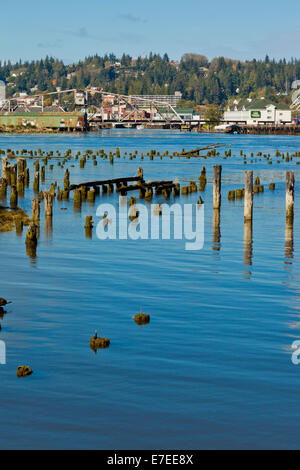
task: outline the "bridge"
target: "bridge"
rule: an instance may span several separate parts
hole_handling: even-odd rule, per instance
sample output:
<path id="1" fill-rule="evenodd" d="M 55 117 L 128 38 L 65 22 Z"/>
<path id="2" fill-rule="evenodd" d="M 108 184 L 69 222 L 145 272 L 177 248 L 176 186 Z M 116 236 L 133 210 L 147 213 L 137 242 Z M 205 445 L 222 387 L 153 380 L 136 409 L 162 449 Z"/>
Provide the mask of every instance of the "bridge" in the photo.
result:
<path id="1" fill-rule="evenodd" d="M 83 90 L 71 89 L 52 92 L 39 93 L 34 95 L 23 95 L 5 100 L 0 107 L 0 113 L 14 113 L 18 110 L 26 113 L 52 111 L 56 111 L 60 113 L 68 112 L 71 105 L 74 110 L 81 111 L 87 115 L 87 120 L 89 124 L 112 123 L 117 126 L 133 124 L 138 125 L 149 123 L 166 124 L 170 123 L 179 124 L 184 124 L 188 122 L 196 124 L 200 120 L 186 119 L 179 115 L 175 108 L 169 103 L 158 100 L 134 96 L 128 96 L 104 91 L 102 88 L 88 87 Z M 107 117 L 107 109 L 112 110 Z M 93 99 L 98 95 L 100 99 Z"/>

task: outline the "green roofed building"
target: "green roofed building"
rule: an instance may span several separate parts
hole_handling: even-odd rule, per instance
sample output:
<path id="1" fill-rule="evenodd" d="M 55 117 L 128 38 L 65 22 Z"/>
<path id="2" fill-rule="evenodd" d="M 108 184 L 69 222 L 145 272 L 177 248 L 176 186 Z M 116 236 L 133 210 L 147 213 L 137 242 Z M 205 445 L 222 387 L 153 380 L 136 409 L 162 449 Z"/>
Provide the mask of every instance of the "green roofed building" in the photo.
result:
<path id="1" fill-rule="evenodd" d="M 27 112 L 23 110 L 19 110 L 10 113 L 6 112 L 0 112 L 0 128 L 4 129 L 7 128 L 33 128 L 43 130 L 49 129 L 54 130 L 81 131 L 85 130 L 86 124 L 85 116 L 81 113 L 75 112 L 43 112 L 32 110 Z"/>
<path id="2" fill-rule="evenodd" d="M 291 123 L 292 117 L 291 109 L 286 105 L 278 105 L 264 98 L 254 100 L 248 99 L 237 102 L 232 106 L 228 107 L 224 114 L 224 121 L 233 124 L 237 123 L 250 125 L 265 124 L 284 124 Z"/>

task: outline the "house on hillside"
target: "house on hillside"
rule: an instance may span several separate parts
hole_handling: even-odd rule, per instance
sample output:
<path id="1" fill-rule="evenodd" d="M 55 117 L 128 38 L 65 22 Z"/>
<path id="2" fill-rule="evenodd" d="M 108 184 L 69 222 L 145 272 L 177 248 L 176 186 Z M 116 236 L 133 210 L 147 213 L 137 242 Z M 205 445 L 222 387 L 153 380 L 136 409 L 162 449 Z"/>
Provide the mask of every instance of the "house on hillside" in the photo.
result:
<path id="1" fill-rule="evenodd" d="M 231 124 L 235 124 L 237 123 L 250 125 L 265 124 L 284 124 L 291 123 L 292 113 L 288 105 L 278 105 L 273 103 L 269 100 L 264 98 L 253 100 L 249 98 L 248 99 L 237 102 L 237 101 L 224 112 L 224 121 Z"/>

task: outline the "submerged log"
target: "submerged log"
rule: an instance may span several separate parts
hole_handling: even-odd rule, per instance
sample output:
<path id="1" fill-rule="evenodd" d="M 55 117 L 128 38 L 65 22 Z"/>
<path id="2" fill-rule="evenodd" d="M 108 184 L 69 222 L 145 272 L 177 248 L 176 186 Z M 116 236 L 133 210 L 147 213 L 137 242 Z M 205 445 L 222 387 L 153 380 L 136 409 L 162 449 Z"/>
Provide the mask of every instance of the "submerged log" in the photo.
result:
<path id="1" fill-rule="evenodd" d="M 212 144 L 208 146 L 187 151 L 181 153 L 177 155 L 178 157 L 182 156 L 186 156 L 196 154 L 199 156 L 199 152 L 202 151 L 208 150 L 212 150 L 216 148 L 223 147 L 227 146 L 228 148 L 229 144 L 222 144 L 216 143 L 218 144 Z M 232 145 L 231 143 L 230 145 Z"/>
<path id="2" fill-rule="evenodd" d="M 74 185 L 69 186 L 69 191 L 80 188 L 81 187 L 92 187 L 105 185 L 112 184 L 124 183 L 127 184 L 127 182 L 139 181 L 143 181 L 142 177 L 138 176 L 133 176 L 135 177 L 124 177 L 112 179 L 94 181 L 90 182 L 86 182 Z"/>

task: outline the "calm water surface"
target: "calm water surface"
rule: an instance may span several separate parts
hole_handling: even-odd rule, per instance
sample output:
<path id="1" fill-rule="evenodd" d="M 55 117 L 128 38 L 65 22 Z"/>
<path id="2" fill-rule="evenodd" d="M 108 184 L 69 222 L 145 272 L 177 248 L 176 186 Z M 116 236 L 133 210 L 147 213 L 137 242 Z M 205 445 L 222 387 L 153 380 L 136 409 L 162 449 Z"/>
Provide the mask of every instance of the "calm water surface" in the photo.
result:
<path id="1" fill-rule="evenodd" d="M 86 240 L 83 226 L 85 215 L 91 214 L 97 223 L 96 208 L 101 201 L 118 203 L 116 194 L 98 199 L 94 207 L 83 204 L 81 212 L 73 212 L 73 202 L 55 202 L 52 234 L 45 230 L 42 212 L 41 231 L 36 260 L 26 257 L 25 234 L 18 236 L 13 232 L 0 234 L 0 295 L 13 301 L 1 323 L 0 339 L 7 345 L 7 364 L 0 366 L 0 448 L 97 448 L 101 449 L 284 448 L 300 448 L 300 367 L 291 363 L 291 344 L 300 337 L 300 241 L 298 236 L 300 224 L 300 172 L 296 162 L 276 164 L 275 151 L 290 152 L 300 151 L 300 138 L 280 136 L 221 136 L 152 131 L 106 131 L 99 135 L 75 136 L 0 136 L 0 149 L 72 150 L 73 154 L 87 149 L 111 151 L 119 146 L 122 152 L 147 152 L 151 149 L 173 152 L 217 142 L 234 144 L 232 159 L 206 159 L 208 183 L 205 193 L 205 243 L 202 251 L 185 252 L 183 241 L 100 241 L 95 237 Z M 227 190 L 242 187 L 245 169 L 253 169 L 266 187 L 265 193 L 255 196 L 253 246 L 244 245 L 243 201 L 227 201 Z M 178 179 L 183 185 L 200 175 L 203 159 L 160 159 L 142 161 L 145 179 Z M 117 159 L 114 164 L 101 160 L 96 168 L 89 160 L 84 170 L 72 161 L 68 162 L 72 183 L 102 178 L 134 175 L 141 161 Z M 285 247 L 285 173 L 286 169 L 294 169 L 297 181 L 293 246 Z M 212 164 L 223 163 L 223 194 L 219 243 L 213 231 L 212 190 Z M 111 347 L 95 355 L 88 345 L 95 328 L 111 339 Z M 263 161 L 245 165 L 240 155 L 241 148 L 247 153 L 270 153 L 274 161 L 272 166 Z M 55 165 L 52 173 L 47 166 L 45 189 L 54 181 L 63 184 L 63 170 Z M 141 328 L 134 323 L 133 317 L 141 308 L 151 315 L 151 324 Z M 20 364 L 31 366 L 35 373 L 28 379 L 18 381 L 15 371 Z M 18 204 L 29 211 L 33 195 L 31 186 Z M 272 193 L 267 189 L 270 182 L 276 182 L 276 191 Z M 198 194 L 180 200 L 195 203 Z"/>

